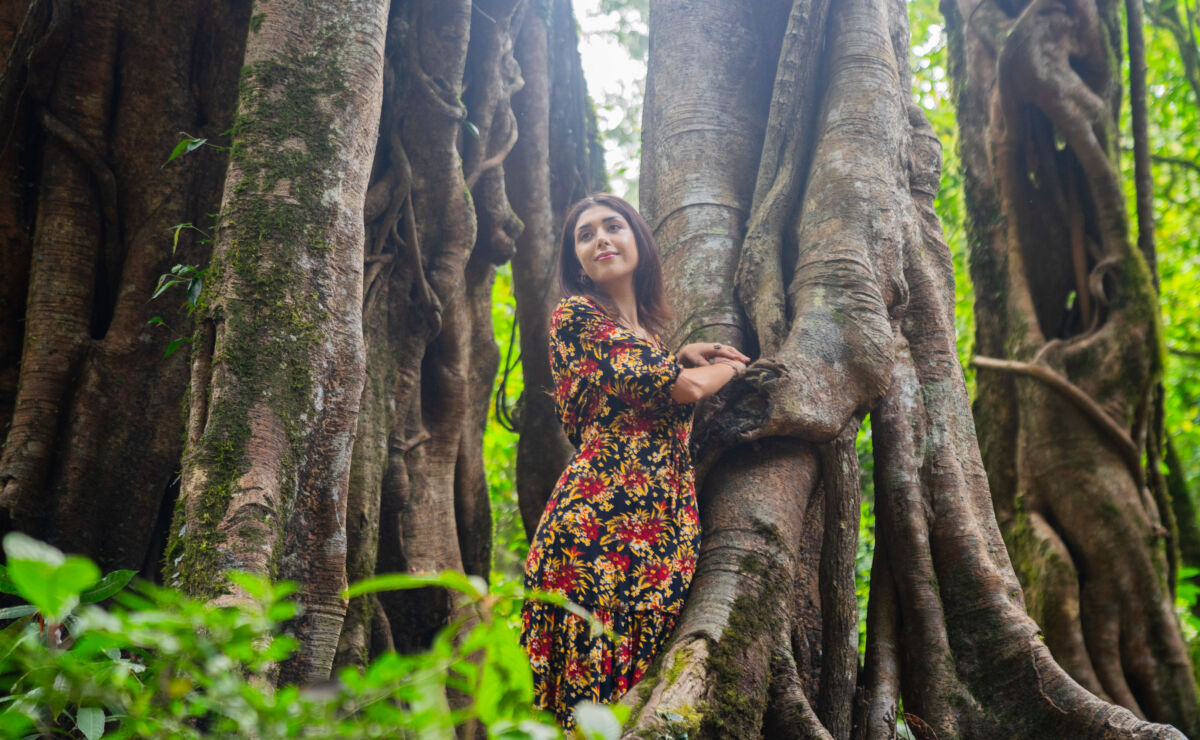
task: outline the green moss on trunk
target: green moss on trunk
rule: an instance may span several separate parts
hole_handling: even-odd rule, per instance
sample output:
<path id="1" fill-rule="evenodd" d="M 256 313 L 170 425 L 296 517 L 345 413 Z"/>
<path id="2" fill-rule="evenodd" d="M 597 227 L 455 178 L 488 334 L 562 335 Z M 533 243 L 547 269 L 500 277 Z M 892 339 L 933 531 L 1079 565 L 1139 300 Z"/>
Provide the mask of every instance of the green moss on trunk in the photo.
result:
<path id="1" fill-rule="evenodd" d="M 762 584 L 757 588 L 739 595 L 733 605 L 726 628 L 718 641 L 710 645 L 707 669 L 712 681 L 711 702 L 702 710 L 701 735 L 705 737 L 758 737 L 761 733 L 761 719 L 766 709 L 767 691 L 747 691 L 746 681 L 749 674 L 746 665 L 746 652 L 757 642 L 770 639 L 781 626 L 778 615 L 771 605 L 777 601 L 785 587 L 782 576 L 784 569 L 770 566 L 758 555 L 747 555 L 740 560 L 741 572 Z"/>
<path id="2" fill-rule="evenodd" d="M 322 400 L 312 373 L 312 360 L 325 340 L 322 327 L 329 315 L 319 294 L 320 266 L 330 251 L 330 236 L 339 215 L 331 193 L 337 190 L 337 113 L 349 104 L 347 85 L 335 55 L 339 35 L 329 30 L 304 51 L 292 43 L 272 57 L 244 67 L 232 145 L 228 206 L 220 216 L 217 247 L 197 310 L 198 325 L 208 321 L 218 328 L 212 366 L 223 387 L 210 401 L 203 436 L 185 455 L 185 466 L 200 470 L 205 482 L 198 502 L 177 507 L 165 565 L 177 584 L 191 595 L 212 598 L 225 587 L 215 574 L 240 565 L 236 552 L 221 552 L 227 538 L 219 529 L 241 478 L 249 468 L 248 448 L 252 440 L 251 413 L 262 407 L 282 425 L 287 441 L 278 484 L 286 511 L 297 484 L 287 482 L 302 461 L 309 421 L 320 411 Z M 281 521 L 267 521 L 264 526 L 276 528 L 269 575 L 275 577 L 283 539 Z M 184 527 L 186 510 L 201 512 Z M 246 541 L 262 543 L 262 531 Z"/>

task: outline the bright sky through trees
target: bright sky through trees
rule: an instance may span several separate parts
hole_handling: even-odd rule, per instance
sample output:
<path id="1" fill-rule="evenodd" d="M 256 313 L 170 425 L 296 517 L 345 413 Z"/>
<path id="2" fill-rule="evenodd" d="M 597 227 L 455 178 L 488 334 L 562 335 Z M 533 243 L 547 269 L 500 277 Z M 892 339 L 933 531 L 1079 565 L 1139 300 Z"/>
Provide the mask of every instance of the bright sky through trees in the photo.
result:
<path id="1" fill-rule="evenodd" d="M 645 62 L 634 58 L 620 40 L 617 32 L 621 22 L 618 12 L 603 12 L 601 0 L 574 0 L 574 6 L 581 32 L 580 53 L 590 95 L 595 104 L 612 191 L 636 203 L 640 148 L 639 140 L 641 103 L 646 72 Z"/>

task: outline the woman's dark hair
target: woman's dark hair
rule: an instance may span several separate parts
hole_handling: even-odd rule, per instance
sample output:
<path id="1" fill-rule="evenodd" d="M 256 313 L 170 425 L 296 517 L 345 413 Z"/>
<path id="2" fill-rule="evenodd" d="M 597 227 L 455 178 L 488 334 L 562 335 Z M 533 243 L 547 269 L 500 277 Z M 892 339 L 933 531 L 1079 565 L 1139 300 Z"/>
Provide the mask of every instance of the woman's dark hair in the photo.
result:
<path id="1" fill-rule="evenodd" d="M 565 218 L 559 246 L 559 281 L 564 296 L 582 295 L 587 297 L 615 317 L 616 311 L 612 301 L 592 283 L 581 279 L 582 267 L 575 252 L 575 231 L 579 217 L 586 210 L 594 206 L 605 206 L 619 213 L 629 225 L 634 235 L 637 247 L 638 263 L 633 276 L 633 286 L 636 297 L 639 323 L 658 333 L 663 333 L 672 315 L 666 304 L 661 263 L 649 225 L 633 206 L 619 197 L 609 194 L 594 194 L 581 199 L 571 206 Z"/>

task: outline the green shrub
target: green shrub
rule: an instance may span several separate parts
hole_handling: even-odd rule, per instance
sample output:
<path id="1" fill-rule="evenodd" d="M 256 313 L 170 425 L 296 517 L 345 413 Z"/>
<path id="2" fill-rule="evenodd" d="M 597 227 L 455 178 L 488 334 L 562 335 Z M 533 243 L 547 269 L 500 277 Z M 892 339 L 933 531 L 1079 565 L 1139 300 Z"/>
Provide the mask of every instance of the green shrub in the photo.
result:
<path id="1" fill-rule="evenodd" d="M 30 604 L 0 611 L 0 619 L 14 619 L 0 635 L 0 737 L 169 738 L 236 737 L 293 738 L 453 737 L 455 726 L 478 720 L 493 738 L 561 738 L 562 733 L 549 716 L 532 709 L 532 676 L 517 637 L 522 590 L 512 582 L 489 590 L 483 580 L 452 572 L 429 576 L 385 575 L 353 587 L 347 595 L 402 588 L 437 586 L 461 592 L 461 618 L 440 633 L 429 651 L 415 655 L 383 654 L 362 671 L 347 667 L 324 685 L 275 687 L 270 679 L 278 663 L 288 658 L 299 645 L 281 627 L 297 613 L 292 584 L 274 584 L 246 574 L 229 574 L 246 598 L 236 607 L 216 608 L 169 589 L 139 582 L 125 589 L 132 573 L 120 572 L 101 578 L 95 564 L 85 558 L 66 556 L 49 546 L 13 532 L 4 539 L 8 571 L 0 578 L 0 589 L 19 595 Z M 584 708 L 580 720 L 587 738 L 610 738 L 619 723 L 608 706 Z M 465 709 L 450 710 L 446 689 L 459 691 L 473 699 Z M 94 603 L 112 597 L 107 608 Z"/>

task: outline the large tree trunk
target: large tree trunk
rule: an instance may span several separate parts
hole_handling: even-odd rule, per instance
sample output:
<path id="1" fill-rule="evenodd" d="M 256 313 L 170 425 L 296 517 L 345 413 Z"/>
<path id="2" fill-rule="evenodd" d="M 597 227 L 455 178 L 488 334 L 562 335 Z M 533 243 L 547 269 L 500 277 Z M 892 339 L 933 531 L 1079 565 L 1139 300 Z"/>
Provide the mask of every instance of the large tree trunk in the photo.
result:
<path id="1" fill-rule="evenodd" d="M 207 147 L 163 167 L 182 131 L 217 143 L 232 124 L 238 69 L 250 14 L 250 3 L 93 3 L 33 0 L 0 6 L 0 49 L 6 50 L 0 84 L 0 258 L 0 423 L 7 435 L 0 461 L 0 530 L 18 529 L 97 558 L 105 568 L 134 568 L 155 576 L 172 508 L 182 438 L 180 406 L 188 376 L 186 351 L 163 358 L 169 342 L 192 331 L 180 290 L 148 303 L 158 277 L 176 264 L 206 264 L 210 247 L 197 231 L 184 230 L 173 254 L 171 226 L 188 222 L 208 233 L 227 157 Z M 147 325 L 157 315 L 165 325 Z"/>
<path id="2" fill-rule="evenodd" d="M 548 17 L 538 13 L 528 13 L 516 49 L 526 86 L 512 101 L 520 123 L 520 136 L 505 170 L 516 212 L 525 224 L 512 262 L 524 386 L 516 421 L 519 434 L 516 476 L 520 511 L 526 534 L 531 538 L 554 485 L 573 451 L 559 423 L 552 398 L 548 339 L 550 314 L 561 297 L 557 277 L 558 240 L 565 212 L 576 200 L 601 189 L 605 177 L 596 164 L 595 123 L 583 78 L 573 11 L 568 0 L 551 2 Z"/>
<path id="3" fill-rule="evenodd" d="M 931 206 L 940 175 L 940 148 L 921 111 L 909 104 L 908 33 L 904 4 L 887 0 L 807 0 L 755 5 L 665 0 L 652 6 L 642 197 L 665 257 L 671 296 L 680 314 L 677 342 L 710 325 L 708 336 L 752 346 L 760 355 L 743 382 L 733 384 L 698 413 L 694 453 L 700 475 L 704 538 L 692 592 L 657 673 L 630 694 L 631 734 L 667 730 L 702 737 L 891 738 L 901 696 L 910 729 L 919 737 L 1181 737 L 1175 729 L 1146 723 L 1084 690 L 1055 663 L 1024 608 L 1021 591 L 996 524 L 954 342 L 952 262 Z M 877 528 L 865 667 L 858 671 L 854 625 L 853 553 L 858 520 L 855 432 L 870 413 L 875 453 Z"/>
<path id="4" fill-rule="evenodd" d="M 971 264 L 976 296 L 978 389 L 979 434 L 997 516 L 1025 593 L 1026 602 L 1056 660 L 1085 688 L 1144 717 L 1172 724 L 1195 736 L 1200 730 L 1195 681 L 1173 606 L 1178 538 L 1168 487 L 1159 467 L 1164 456 L 1161 394 L 1162 349 L 1154 275 L 1153 227 L 1145 127 L 1140 0 L 1129 0 L 1132 95 L 1137 175 L 1137 245 L 1132 242 L 1118 165 L 1121 33 L 1120 6 L 1114 2 L 1038 0 L 1028 4 L 967 0 L 943 5 L 950 29 L 971 230 Z"/>
<path id="5" fill-rule="evenodd" d="M 299 583 L 302 612 L 292 627 L 303 648 L 282 668 L 280 678 L 289 682 L 327 677 L 345 612 L 347 537 L 345 520 L 351 454 L 364 380 L 364 354 L 361 321 L 364 199 L 377 135 L 382 88 L 387 1 L 371 0 L 342 7 L 276 0 L 258 3 L 250 31 L 219 227 L 194 341 L 181 497 L 173 527 L 171 580 L 189 594 L 215 597 L 218 604 L 239 597 L 217 574 L 231 568 Z"/>

